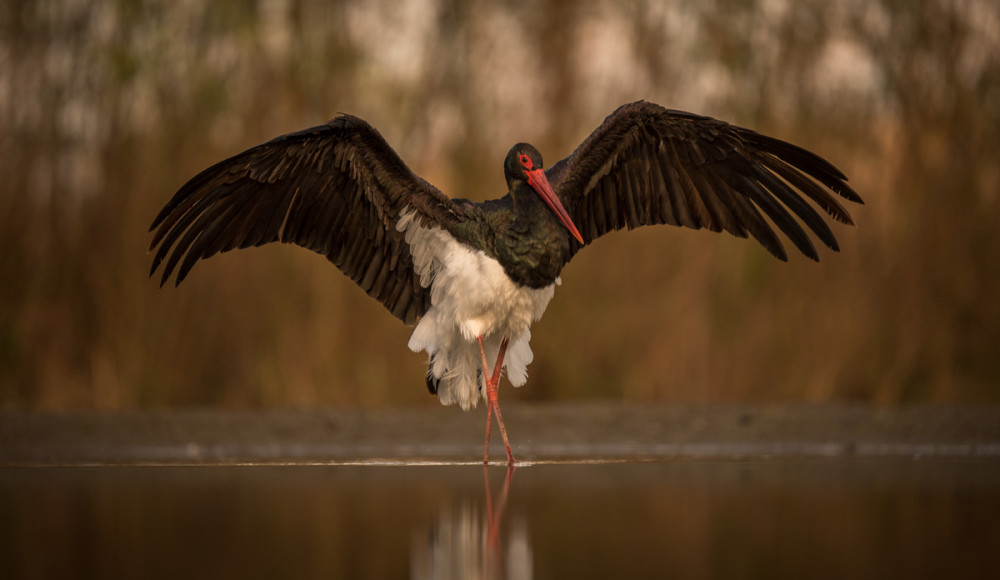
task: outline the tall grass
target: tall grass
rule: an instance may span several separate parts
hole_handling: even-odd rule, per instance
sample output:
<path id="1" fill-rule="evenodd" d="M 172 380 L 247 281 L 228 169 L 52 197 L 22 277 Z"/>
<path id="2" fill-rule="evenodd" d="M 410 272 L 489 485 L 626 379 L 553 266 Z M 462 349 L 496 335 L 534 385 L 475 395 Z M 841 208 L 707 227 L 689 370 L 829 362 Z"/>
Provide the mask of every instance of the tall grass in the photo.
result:
<path id="1" fill-rule="evenodd" d="M 782 264 L 749 241 L 673 228 L 650 228 L 604 238 L 569 263 L 548 313 L 535 327 L 528 388 L 512 396 L 547 400 L 592 397 L 685 401 L 857 400 L 886 403 L 1000 400 L 1000 199 L 1000 8 L 988 1 L 715 2 L 663 7 L 656 2 L 457 3 L 296 3 L 276 12 L 244 2 L 216 2 L 203 6 L 151 1 L 91 7 L 20 1 L 8 2 L 0 27 L 0 409 L 124 408 L 193 405 L 263 406 L 433 404 L 423 387 L 425 359 L 406 350 L 408 331 L 321 257 L 299 248 L 274 246 L 229 254 L 203 262 L 177 290 L 148 279 L 147 227 L 158 209 L 184 181 L 209 164 L 280 133 L 319 123 L 341 111 L 362 115 L 379 127 L 413 169 L 452 195 L 483 199 L 503 192 L 502 156 L 514 141 L 533 141 L 551 163 L 565 155 L 617 105 L 638 97 L 723 118 L 813 149 L 843 169 L 868 205 L 851 208 L 859 227 L 835 227 L 842 253 L 823 252 L 819 265 L 797 256 Z"/>

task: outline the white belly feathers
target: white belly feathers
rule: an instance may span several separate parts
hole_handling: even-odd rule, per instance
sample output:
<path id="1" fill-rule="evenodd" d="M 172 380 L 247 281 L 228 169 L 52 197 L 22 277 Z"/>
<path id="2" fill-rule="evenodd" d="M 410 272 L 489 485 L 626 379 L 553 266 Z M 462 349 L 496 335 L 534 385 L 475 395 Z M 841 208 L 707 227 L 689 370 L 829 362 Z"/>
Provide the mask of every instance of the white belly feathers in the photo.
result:
<path id="1" fill-rule="evenodd" d="M 494 365 L 503 336 L 509 339 L 503 367 L 512 386 L 522 386 L 527 380 L 527 367 L 533 357 L 529 344 L 531 323 L 539 319 L 553 295 L 556 283 L 541 289 L 521 287 L 513 283 L 496 260 L 459 242 L 441 227 L 425 228 L 415 220 L 413 212 L 408 212 L 397 222 L 397 229 L 405 234 L 421 284 L 426 287 L 432 285 L 431 300 L 432 306 L 417 324 L 408 345 L 412 351 L 426 351 L 430 357 L 430 373 L 440 381 L 437 393 L 442 404 L 458 403 L 465 409 L 475 406 L 485 390 L 480 370 L 482 362 L 476 337 L 483 336 L 488 365 Z"/>

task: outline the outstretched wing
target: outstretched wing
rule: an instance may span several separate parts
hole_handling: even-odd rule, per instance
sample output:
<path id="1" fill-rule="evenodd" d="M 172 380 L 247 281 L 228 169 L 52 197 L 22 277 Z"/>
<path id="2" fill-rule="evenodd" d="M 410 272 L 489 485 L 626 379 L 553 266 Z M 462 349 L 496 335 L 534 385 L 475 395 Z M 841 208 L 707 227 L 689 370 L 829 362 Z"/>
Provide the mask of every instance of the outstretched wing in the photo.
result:
<path id="1" fill-rule="evenodd" d="M 149 250 L 156 250 L 150 273 L 151 277 L 163 263 L 162 286 L 176 269 L 178 285 L 198 260 L 226 251 L 277 242 L 296 244 L 322 254 L 405 323 L 412 323 L 430 307 L 430 290 L 421 286 L 404 235 L 395 228 L 401 217 L 410 211 L 425 224 L 444 225 L 455 219 L 451 199 L 413 173 L 372 126 L 357 117 L 342 115 L 326 124 L 276 138 L 208 168 L 186 183 L 157 215 L 149 231 L 155 231 Z"/>
<path id="2" fill-rule="evenodd" d="M 817 252 L 799 220 L 831 249 L 838 250 L 837 241 L 823 217 L 804 199 L 808 198 L 835 220 L 852 225 L 854 221 L 832 192 L 845 199 L 863 204 L 840 171 L 821 157 L 794 145 L 708 117 L 666 109 L 655 104 L 641 101 L 617 108 L 572 154 L 547 170 L 547 177 L 587 243 L 610 231 L 656 224 L 666 224 L 728 232 L 739 237 L 753 236 L 774 256 L 787 261 L 786 250 L 764 215 L 793 242 L 803 254 L 818 261 Z"/>

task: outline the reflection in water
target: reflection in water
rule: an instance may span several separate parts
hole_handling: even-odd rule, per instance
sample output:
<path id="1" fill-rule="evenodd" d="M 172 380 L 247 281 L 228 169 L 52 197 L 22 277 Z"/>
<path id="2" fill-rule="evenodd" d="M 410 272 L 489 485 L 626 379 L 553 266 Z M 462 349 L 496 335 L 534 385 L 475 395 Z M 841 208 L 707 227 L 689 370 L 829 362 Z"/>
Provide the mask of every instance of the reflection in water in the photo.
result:
<path id="1" fill-rule="evenodd" d="M 526 526 L 520 518 L 507 528 L 507 536 L 503 535 L 503 523 L 509 497 L 511 481 L 516 467 L 508 466 L 499 494 L 495 503 L 490 483 L 489 466 L 483 466 L 485 503 L 481 508 L 473 502 L 463 499 L 455 503 L 443 505 L 432 530 L 424 534 L 416 534 L 413 541 L 411 577 L 417 579 L 471 579 L 532 578 L 531 549 Z"/>
<path id="2" fill-rule="evenodd" d="M 923 460 L 817 459 L 629 462 L 613 464 L 536 464 L 505 473 L 471 465 L 358 465 L 211 467 L 0 468 L 0 579 L 29 578 L 183 578 L 324 578 L 633 578 L 637 577 L 724 578 L 1000 578 L 1000 462 L 993 460 Z"/>

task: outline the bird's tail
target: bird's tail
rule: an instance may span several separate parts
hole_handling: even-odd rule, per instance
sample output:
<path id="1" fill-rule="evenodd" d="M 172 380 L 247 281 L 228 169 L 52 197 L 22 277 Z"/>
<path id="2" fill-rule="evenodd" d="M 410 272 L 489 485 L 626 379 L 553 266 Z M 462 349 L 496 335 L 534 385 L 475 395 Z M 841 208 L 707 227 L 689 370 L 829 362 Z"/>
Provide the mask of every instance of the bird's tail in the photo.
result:
<path id="1" fill-rule="evenodd" d="M 441 350 L 431 351 L 426 383 L 428 390 L 439 397 L 440 402 L 445 405 L 458 404 L 465 410 L 475 407 L 481 397 L 485 397 L 485 376 L 482 370 L 482 356 L 479 351 L 478 344 L 462 341 L 447 351 Z M 523 385 L 527 379 L 527 367 L 533 357 L 528 341 L 530 333 L 526 334 L 508 345 L 502 368 L 510 383 L 516 387 Z M 484 348 L 488 363 L 493 363 L 496 359 L 499 349 L 500 339 L 492 337 L 484 340 Z"/>

